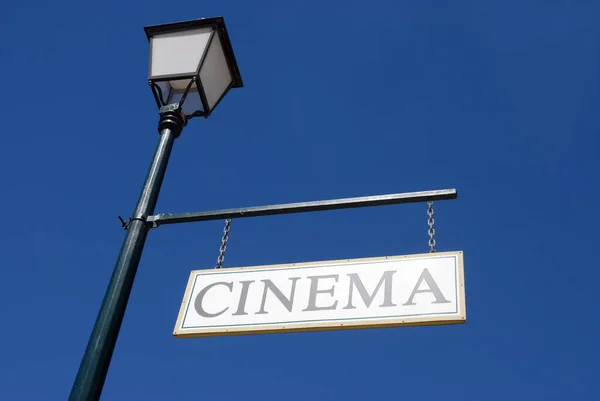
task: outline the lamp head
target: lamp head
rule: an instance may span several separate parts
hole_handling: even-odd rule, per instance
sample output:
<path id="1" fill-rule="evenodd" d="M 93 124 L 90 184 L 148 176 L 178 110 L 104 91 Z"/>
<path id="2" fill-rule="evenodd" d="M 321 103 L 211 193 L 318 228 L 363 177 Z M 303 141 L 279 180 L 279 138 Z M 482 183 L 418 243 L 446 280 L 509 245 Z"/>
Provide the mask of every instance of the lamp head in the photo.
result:
<path id="1" fill-rule="evenodd" d="M 144 27 L 150 45 L 149 83 L 152 89 L 159 108 L 172 103 L 178 103 L 187 118 L 198 116 L 208 117 L 231 88 L 244 87 L 224 21 L 223 17 L 216 17 Z"/>

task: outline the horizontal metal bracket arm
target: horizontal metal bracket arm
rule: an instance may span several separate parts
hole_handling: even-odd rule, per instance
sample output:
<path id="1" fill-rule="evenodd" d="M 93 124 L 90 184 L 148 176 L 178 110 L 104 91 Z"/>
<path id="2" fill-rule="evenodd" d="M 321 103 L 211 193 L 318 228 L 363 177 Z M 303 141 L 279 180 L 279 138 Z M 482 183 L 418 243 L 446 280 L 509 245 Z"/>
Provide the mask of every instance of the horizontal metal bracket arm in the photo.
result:
<path id="1" fill-rule="evenodd" d="M 154 227 L 167 224 L 173 224 L 228 219 L 251 217 L 297 213 L 355 208 L 390 205 L 431 201 L 457 199 L 457 189 L 438 190 L 381 195 L 338 199 L 260 206 L 209 211 L 174 214 L 160 214 L 149 216 L 146 221 Z"/>

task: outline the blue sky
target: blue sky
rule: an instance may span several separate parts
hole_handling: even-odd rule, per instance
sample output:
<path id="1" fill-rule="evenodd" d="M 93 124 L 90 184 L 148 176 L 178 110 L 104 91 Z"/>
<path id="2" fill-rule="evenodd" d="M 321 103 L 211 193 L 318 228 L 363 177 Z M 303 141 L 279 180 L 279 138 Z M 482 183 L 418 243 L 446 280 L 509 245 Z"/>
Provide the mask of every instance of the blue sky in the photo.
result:
<path id="1" fill-rule="evenodd" d="M 596 209 L 600 163 L 599 3 L 591 1 L 296 1 L 146 2 L 118 1 L 87 2 L 34 0 L 6 3 L 0 16 L 3 127 L 1 251 L 0 399 L 10 401 L 67 399 L 124 235 L 117 217 L 131 214 L 157 140 L 157 110 L 147 82 L 148 48 L 143 26 L 220 15 L 225 19 L 246 87 L 231 91 L 209 119 L 192 120 L 176 143 L 156 212 L 178 212 L 457 187 L 460 199 L 435 203 L 438 251 L 464 250 L 468 323 L 461 325 L 178 340 L 171 335 L 190 270 L 214 267 L 224 222 L 166 226 L 150 232 L 103 393 L 102 400 L 367 400 L 374 399 L 465 400 L 571 400 L 600 398 L 597 382 L 600 327 L 598 309 L 598 216 Z M 427 253 L 426 204 L 410 205 L 234 220 L 224 267 Z"/>

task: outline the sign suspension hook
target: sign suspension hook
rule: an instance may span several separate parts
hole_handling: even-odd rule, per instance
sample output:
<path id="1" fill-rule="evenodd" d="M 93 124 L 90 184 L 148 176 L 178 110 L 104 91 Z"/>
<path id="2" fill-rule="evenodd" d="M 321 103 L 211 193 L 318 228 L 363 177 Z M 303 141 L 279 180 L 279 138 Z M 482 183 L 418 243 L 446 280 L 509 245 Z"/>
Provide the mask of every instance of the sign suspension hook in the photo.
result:
<path id="1" fill-rule="evenodd" d="M 222 243 L 219 250 L 219 254 L 215 268 L 216 269 L 221 269 L 222 267 L 223 262 L 228 240 L 229 238 L 230 226 L 232 219 L 226 219 L 225 226 L 223 232 Z"/>
<path id="2" fill-rule="evenodd" d="M 429 219 L 428 217 L 428 221 L 429 231 L 428 229 L 429 239 L 428 244 L 430 248 L 430 253 L 432 253 L 436 252 L 435 248 L 436 242 L 435 237 L 434 239 L 435 233 L 434 225 L 435 221 L 433 217 L 434 212 L 433 207 L 433 201 L 429 201 L 427 202 L 428 208 L 427 212 Z"/>

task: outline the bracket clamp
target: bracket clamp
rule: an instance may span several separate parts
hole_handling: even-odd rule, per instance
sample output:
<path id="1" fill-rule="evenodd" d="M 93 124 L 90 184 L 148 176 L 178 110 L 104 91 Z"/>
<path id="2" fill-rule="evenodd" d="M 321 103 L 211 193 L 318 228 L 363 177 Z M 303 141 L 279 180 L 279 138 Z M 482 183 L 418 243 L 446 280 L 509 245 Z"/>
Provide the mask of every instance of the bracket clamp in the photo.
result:
<path id="1" fill-rule="evenodd" d="M 131 217 L 126 221 L 120 216 L 118 216 L 119 219 L 124 230 L 128 230 L 129 227 L 132 221 L 136 221 L 134 220 L 145 222 L 143 223 L 147 223 L 147 219 L 146 217 L 142 215 L 142 216 Z"/>

